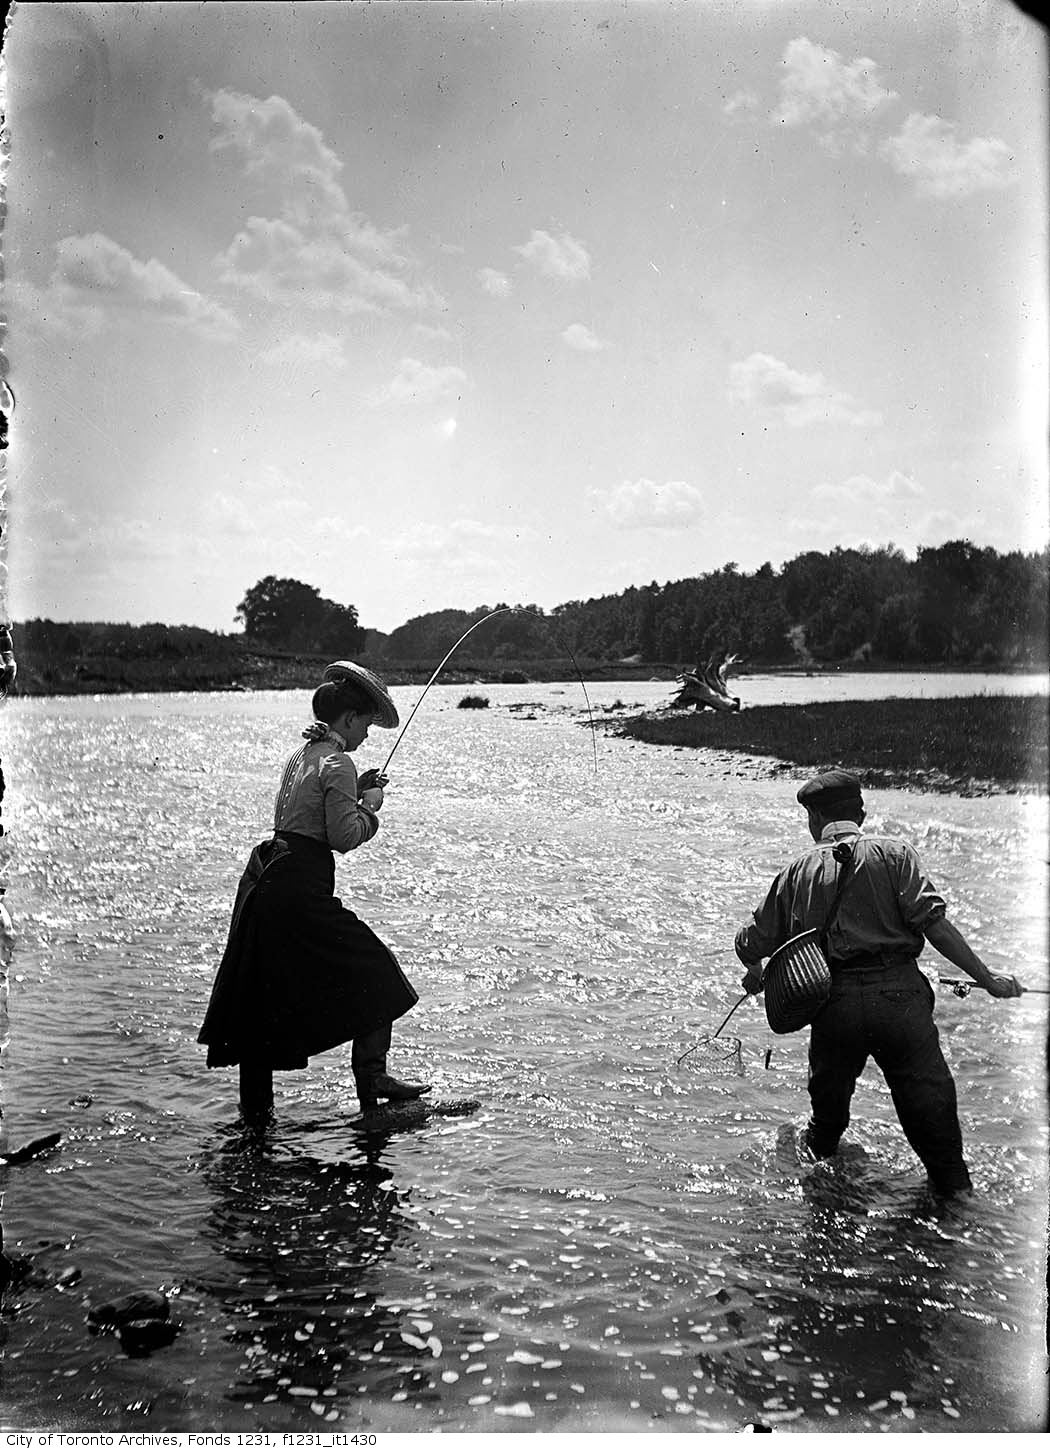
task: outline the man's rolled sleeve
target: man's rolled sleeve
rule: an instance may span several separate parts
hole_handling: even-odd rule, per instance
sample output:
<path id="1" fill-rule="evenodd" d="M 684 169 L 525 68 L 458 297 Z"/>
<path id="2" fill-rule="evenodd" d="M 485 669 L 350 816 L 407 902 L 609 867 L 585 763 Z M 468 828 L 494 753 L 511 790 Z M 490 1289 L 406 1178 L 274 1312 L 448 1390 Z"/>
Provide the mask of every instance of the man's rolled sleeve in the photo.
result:
<path id="1" fill-rule="evenodd" d="M 946 913 L 946 902 L 923 872 L 916 851 L 905 842 L 899 859 L 900 871 L 898 895 L 901 912 L 908 925 L 921 933 L 932 920 Z"/>
<path id="2" fill-rule="evenodd" d="M 739 929 L 735 939 L 735 951 L 742 963 L 751 968 L 773 953 L 784 940 L 781 900 L 781 876 L 771 886 L 764 901 L 753 913 L 753 923 Z"/>

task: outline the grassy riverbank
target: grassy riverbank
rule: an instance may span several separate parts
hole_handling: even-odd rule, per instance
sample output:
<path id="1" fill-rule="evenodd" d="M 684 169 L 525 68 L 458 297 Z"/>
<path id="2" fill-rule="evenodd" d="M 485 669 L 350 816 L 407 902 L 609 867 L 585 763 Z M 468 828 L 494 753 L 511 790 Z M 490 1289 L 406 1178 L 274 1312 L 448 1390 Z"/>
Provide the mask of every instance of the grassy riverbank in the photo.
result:
<path id="1" fill-rule="evenodd" d="M 802 768 L 842 767 L 855 771 L 868 786 L 908 786 L 967 794 L 1048 788 L 1048 699 L 1042 696 L 980 696 L 942 699 L 900 699 L 757 707 L 732 714 L 659 712 L 645 714 L 623 721 L 617 732 L 648 743 L 736 752 L 769 757 Z"/>
<path id="2" fill-rule="evenodd" d="M 315 688 L 332 655 L 252 647 L 239 636 L 210 636 L 200 630 L 166 629 L 163 646 L 128 629 L 107 647 L 45 651 L 26 646 L 14 631 L 18 672 L 13 695 L 50 696 L 191 691 L 218 692 Z M 674 679 L 680 666 L 667 663 L 640 663 L 562 658 L 538 660 L 493 659 L 462 650 L 442 672 L 441 682 L 449 684 L 535 683 L 574 680 L 578 671 L 588 680 Z M 389 659 L 363 651 L 347 651 L 350 657 L 378 672 L 391 685 L 425 684 L 441 658 Z M 117 634 L 118 626 L 102 626 Z"/>

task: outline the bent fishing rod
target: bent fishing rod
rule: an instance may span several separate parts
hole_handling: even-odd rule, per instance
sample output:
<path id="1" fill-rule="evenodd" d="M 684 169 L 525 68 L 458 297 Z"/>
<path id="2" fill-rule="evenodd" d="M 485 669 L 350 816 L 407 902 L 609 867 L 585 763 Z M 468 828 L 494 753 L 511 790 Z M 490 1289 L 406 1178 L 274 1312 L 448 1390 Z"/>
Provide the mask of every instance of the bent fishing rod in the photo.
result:
<path id="1" fill-rule="evenodd" d="M 473 631 L 491 619 L 503 613 L 519 611 L 521 606 L 504 606 L 491 611 L 470 625 L 449 649 L 433 672 L 411 711 L 396 739 L 378 775 L 385 777 L 390 763 L 416 713 L 430 689 L 453 654 Z M 597 775 L 597 750 L 594 731 L 594 722 L 589 699 L 583 677 L 575 658 L 568 646 L 564 646 L 567 651 L 577 673 L 586 703 L 591 725 L 592 746 L 594 753 L 594 770 Z"/>

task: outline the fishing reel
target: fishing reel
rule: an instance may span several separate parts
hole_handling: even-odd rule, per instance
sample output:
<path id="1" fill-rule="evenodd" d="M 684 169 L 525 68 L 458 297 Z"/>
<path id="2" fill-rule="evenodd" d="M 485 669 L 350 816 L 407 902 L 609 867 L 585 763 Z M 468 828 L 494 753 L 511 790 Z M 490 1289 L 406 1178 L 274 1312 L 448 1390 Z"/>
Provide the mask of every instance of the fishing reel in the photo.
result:
<path id="1" fill-rule="evenodd" d="M 973 988 L 973 982 L 955 981 L 951 983 L 952 994 L 959 998 L 965 999 L 970 993 Z"/>

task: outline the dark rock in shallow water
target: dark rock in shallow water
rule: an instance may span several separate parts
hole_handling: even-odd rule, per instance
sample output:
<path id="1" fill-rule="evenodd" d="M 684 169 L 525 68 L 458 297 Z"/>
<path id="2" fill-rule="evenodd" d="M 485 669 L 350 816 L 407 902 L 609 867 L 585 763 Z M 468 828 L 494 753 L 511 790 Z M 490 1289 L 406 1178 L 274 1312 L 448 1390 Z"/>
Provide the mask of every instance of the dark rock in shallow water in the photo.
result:
<path id="1" fill-rule="evenodd" d="M 181 1330 L 181 1323 L 175 1320 L 150 1317 L 132 1320 L 121 1325 L 118 1330 L 121 1346 L 130 1357 L 145 1357 L 156 1349 L 169 1345 Z"/>
<path id="2" fill-rule="evenodd" d="M 128 1324 L 145 1321 L 164 1322 L 170 1318 L 170 1307 L 167 1297 L 159 1291 L 135 1291 L 94 1307 L 88 1310 L 88 1322 L 95 1330 L 113 1329 L 122 1330 Z"/>
<path id="3" fill-rule="evenodd" d="M 364 1133 L 380 1133 L 409 1129 L 422 1126 L 434 1117 L 459 1117 L 471 1115 L 480 1107 L 480 1101 L 470 1099 L 457 1099 L 446 1101 L 428 1101 L 420 1099 L 384 1103 L 374 1109 L 364 1112 L 350 1122 L 354 1131 Z"/>
<path id="4" fill-rule="evenodd" d="M 62 1136 L 61 1132 L 52 1132 L 33 1139 L 17 1148 L 15 1148 L 0 1156 L 0 1164 L 16 1165 L 32 1159 L 48 1151 L 59 1144 Z"/>
<path id="5" fill-rule="evenodd" d="M 72 1243 L 59 1240 L 39 1239 L 36 1249 L 27 1253 L 3 1253 L 3 1235 L 0 1231 L 0 1257 L 4 1261 L 0 1271 L 0 1290 L 9 1287 L 13 1289 L 32 1288 L 56 1288 L 60 1291 L 72 1286 L 82 1278 L 82 1270 L 75 1266 L 62 1266 L 54 1260 L 70 1250 Z"/>

